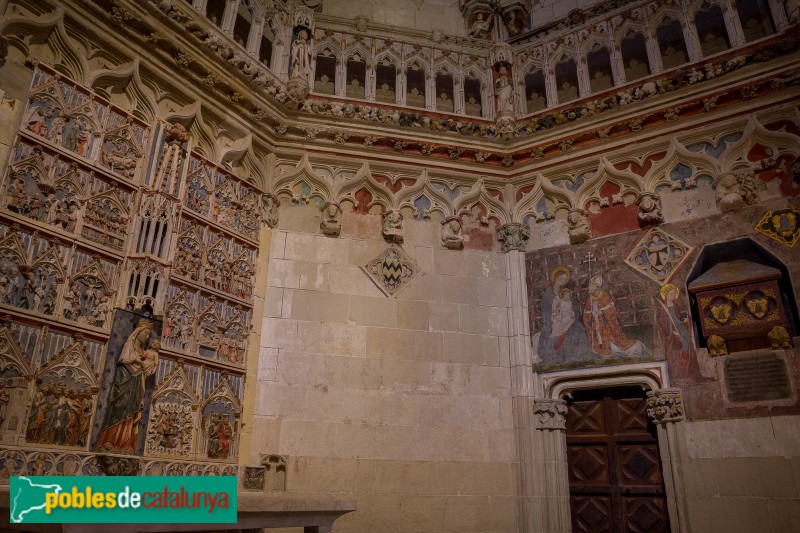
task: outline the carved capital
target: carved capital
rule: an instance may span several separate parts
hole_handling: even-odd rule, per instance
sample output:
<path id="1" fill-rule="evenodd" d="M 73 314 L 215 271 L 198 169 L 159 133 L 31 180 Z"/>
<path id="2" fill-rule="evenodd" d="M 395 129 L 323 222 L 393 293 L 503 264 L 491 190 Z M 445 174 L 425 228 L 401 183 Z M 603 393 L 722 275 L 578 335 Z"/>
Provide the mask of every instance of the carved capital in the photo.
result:
<path id="1" fill-rule="evenodd" d="M 671 422 L 678 422 L 684 420 L 685 416 L 682 396 L 680 388 L 664 388 L 648 392 L 647 409 L 648 416 L 657 424 L 665 424 Z"/>
<path id="2" fill-rule="evenodd" d="M 516 250 L 524 252 L 530 235 L 530 230 L 528 226 L 522 223 L 512 222 L 499 227 L 498 230 L 498 239 L 502 244 L 502 249 L 504 253 L 508 252 L 512 250 Z"/>
<path id="3" fill-rule="evenodd" d="M 566 416 L 568 409 L 565 401 L 560 399 L 533 399 L 534 429 L 545 430 L 565 430 L 566 426 Z"/>

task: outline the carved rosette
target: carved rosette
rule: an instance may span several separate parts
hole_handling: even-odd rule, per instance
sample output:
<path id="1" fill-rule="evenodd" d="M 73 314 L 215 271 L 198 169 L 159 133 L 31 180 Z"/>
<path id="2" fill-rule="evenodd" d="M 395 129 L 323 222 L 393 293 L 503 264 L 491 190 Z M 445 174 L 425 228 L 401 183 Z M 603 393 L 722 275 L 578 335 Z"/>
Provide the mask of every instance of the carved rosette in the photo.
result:
<path id="1" fill-rule="evenodd" d="M 663 388 L 657 390 L 648 392 L 647 409 L 648 416 L 657 424 L 665 424 L 671 422 L 678 422 L 685 419 L 684 406 L 680 388 Z"/>
<path id="2" fill-rule="evenodd" d="M 565 430 L 566 426 L 566 416 L 568 409 L 565 401 L 561 399 L 533 399 L 534 429 L 545 430 Z"/>
<path id="3" fill-rule="evenodd" d="M 498 239 L 502 244 L 502 249 L 504 253 L 508 252 L 512 250 L 516 250 L 524 252 L 530 236 L 530 230 L 527 225 L 520 223 L 512 222 L 499 227 L 498 230 Z"/>

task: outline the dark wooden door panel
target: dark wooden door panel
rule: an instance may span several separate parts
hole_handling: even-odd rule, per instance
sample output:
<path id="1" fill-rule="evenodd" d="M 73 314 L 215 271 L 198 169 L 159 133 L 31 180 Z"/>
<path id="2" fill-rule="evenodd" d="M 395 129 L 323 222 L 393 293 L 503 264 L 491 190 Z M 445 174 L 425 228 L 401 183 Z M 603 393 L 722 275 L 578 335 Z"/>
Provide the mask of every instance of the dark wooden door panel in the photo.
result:
<path id="1" fill-rule="evenodd" d="M 646 415 L 646 400 L 637 398 L 627 399 L 622 398 L 612 403 L 614 412 L 614 418 L 615 424 L 613 430 L 613 434 L 644 434 L 648 432 L 648 419 Z"/>
<path id="2" fill-rule="evenodd" d="M 613 517 L 612 502 L 610 497 L 606 496 L 571 496 L 572 522 L 573 532 L 578 533 L 615 533 Z"/>
<path id="3" fill-rule="evenodd" d="M 583 485 L 595 485 L 599 484 L 606 485 L 610 484 L 609 473 L 609 466 L 608 451 L 607 447 L 600 445 L 586 445 L 584 446 L 576 446 L 570 447 L 568 451 L 569 465 L 569 477 L 571 483 Z"/>
<path id="4" fill-rule="evenodd" d="M 622 531 L 626 533 L 666 533 L 669 531 L 668 516 L 664 497 L 632 497 L 634 498 L 621 497 L 622 513 L 624 518 Z"/>
<path id="5" fill-rule="evenodd" d="M 606 427 L 605 414 L 602 402 L 592 401 L 575 402 L 570 405 L 569 410 L 567 433 L 575 435 L 596 436 L 603 436 L 606 432 Z"/>
<path id="6" fill-rule="evenodd" d="M 619 457 L 617 462 L 620 468 L 618 479 L 620 485 L 640 485 L 663 486 L 663 480 L 657 444 L 633 444 L 617 446 Z"/>
<path id="7" fill-rule="evenodd" d="M 567 448 L 573 532 L 637 533 L 641 532 L 656 533 L 669 530 L 668 518 L 656 431 L 646 416 L 646 400 L 642 391 L 633 389 L 608 389 L 575 394 L 574 400 L 570 402 L 567 418 Z"/>

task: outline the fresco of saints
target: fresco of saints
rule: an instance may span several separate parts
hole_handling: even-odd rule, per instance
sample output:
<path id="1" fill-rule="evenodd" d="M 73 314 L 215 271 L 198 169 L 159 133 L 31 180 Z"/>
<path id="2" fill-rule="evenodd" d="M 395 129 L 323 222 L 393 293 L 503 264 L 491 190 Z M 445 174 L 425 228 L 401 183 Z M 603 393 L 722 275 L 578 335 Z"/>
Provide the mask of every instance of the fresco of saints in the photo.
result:
<path id="1" fill-rule="evenodd" d="M 618 321 L 615 303 L 612 297 L 603 289 L 603 276 L 599 274 L 591 278 L 589 284 L 589 296 L 584 307 L 583 320 L 590 343 L 592 351 L 606 358 L 617 355 L 638 356 L 645 356 L 650 354 L 641 341 L 628 339 Z"/>
<path id="2" fill-rule="evenodd" d="M 662 287 L 660 292 L 661 298 L 658 315 L 658 324 L 663 336 L 664 352 L 671 362 L 670 370 L 674 377 L 679 379 L 686 378 L 699 371 L 694 355 L 694 348 L 689 315 L 679 302 L 679 288 L 669 282 Z M 677 368 L 673 365 L 677 362 Z"/>
<path id="3" fill-rule="evenodd" d="M 552 363 L 560 361 L 568 361 L 583 360 L 591 358 L 591 353 L 586 333 L 581 322 L 576 319 L 581 315 L 578 305 L 572 297 L 572 291 L 566 286 L 570 280 L 570 272 L 566 267 L 560 266 L 553 269 L 550 274 L 550 284 L 543 294 L 542 299 L 542 312 L 543 324 L 538 343 L 538 352 L 542 363 Z"/>

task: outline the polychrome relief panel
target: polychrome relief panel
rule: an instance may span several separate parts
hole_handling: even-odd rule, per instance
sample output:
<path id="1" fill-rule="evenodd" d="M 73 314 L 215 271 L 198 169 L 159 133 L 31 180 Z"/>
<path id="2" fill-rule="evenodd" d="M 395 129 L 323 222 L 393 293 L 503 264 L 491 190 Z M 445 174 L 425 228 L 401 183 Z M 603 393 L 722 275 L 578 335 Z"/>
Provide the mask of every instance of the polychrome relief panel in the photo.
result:
<path id="1" fill-rule="evenodd" d="M 643 275 L 661 285 L 669 281 L 685 262 L 693 248 L 660 228 L 654 228 L 647 232 L 631 251 L 625 261 L 627 265 Z"/>

